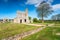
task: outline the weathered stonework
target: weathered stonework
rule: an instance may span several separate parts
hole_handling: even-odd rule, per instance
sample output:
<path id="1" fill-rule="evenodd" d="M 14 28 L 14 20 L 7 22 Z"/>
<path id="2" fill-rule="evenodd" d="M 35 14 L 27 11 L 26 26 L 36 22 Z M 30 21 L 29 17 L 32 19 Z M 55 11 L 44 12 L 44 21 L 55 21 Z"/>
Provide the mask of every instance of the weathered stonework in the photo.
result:
<path id="1" fill-rule="evenodd" d="M 17 11 L 17 15 L 15 19 L 14 18 L 14 23 L 30 23 L 28 16 L 28 9 L 26 9 L 25 12 Z"/>
<path id="2" fill-rule="evenodd" d="M 5 18 L 3 19 L 3 23 L 8 22 L 9 22 L 9 19 Z"/>

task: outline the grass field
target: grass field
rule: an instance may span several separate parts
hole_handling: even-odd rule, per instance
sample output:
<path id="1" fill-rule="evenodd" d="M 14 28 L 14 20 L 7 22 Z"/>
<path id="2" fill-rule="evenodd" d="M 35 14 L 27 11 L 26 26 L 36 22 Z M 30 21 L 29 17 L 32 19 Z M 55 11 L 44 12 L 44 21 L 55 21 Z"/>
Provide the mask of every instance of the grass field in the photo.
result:
<path id="1" fill-rule="evenodd" d="M 60 40 L 60 35 L 56 35 L 56 33 L 60 33 L 60 27 L 56 27 L 58 26 L 54 27 L 48 27 L 39 32 L 32 35 L 26 37 L 21 40 Z"/>
<path id="2" fill-rule="evenodd" d="M 11 36 L 15 36 L 14 35 L 22 33 L 27 31 L 32 30 L 39 28 L 39 27 L 34 26 L 30 26 L 22 24 L 18 24 L 8 23 L 0 23 L 0 39 L 6 38 Z"/>

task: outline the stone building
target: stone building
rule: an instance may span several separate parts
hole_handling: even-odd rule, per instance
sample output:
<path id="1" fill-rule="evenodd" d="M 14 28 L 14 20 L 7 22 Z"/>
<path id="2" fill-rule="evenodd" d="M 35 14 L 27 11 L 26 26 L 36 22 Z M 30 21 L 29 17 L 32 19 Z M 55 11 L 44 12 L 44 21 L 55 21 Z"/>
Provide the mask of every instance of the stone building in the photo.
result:
<path id="1" fill-rule="evenodd" d="M 3 18 L 4 19 L 0 19 L 0 22 L 4 23 L 9 22 L 13 23 L 14 20 L 13 19 Z"/>
<path id="2" fill-rule="evenodd" d="M 3 23 L 8 22 L 9 22 L 9 19 L 8 18 L 4 18 L 3 21 Z"/>
<path id="3" fill-rule="evenodd" d="M 15 17 L 14 19 L 14 23 L 30 23 L 28 16 L 28 9 L 26 9 L 25 12 L 17 11 L 16 19 Z"/>

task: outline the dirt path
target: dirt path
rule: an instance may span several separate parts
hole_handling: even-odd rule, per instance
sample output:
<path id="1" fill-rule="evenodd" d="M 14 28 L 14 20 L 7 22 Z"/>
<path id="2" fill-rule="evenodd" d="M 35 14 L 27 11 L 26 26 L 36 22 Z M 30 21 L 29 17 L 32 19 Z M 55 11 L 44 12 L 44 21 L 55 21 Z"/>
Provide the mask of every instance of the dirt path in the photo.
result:
<path id="1" fill-rule="evenodd" d="M 27 25 L 38 26 L 46 26 L 41 24 L 40 25 L 38 24 L 25 24 Z"/>
<path id="2" fill-rule="evenodd" d="M 48 26 L 43 24 L 24 24 L 27 25 L 38 26 Z M 49 26 L 53 26 L 55 24 L 48 24 L 48 25 Z"/>
<path id="3" fill-rule="evenodd" d="M 46 27 L 42 27 L 31 31 L 25 32 L 21 34 L 15 35 L 15 36 L 3 39 L 1 40 L 20 40 L 25 37 L 36 33 L 40 31 Z M 26 25 L 29 25 L 40 26 L 40 25 L 28 24 Z"/>

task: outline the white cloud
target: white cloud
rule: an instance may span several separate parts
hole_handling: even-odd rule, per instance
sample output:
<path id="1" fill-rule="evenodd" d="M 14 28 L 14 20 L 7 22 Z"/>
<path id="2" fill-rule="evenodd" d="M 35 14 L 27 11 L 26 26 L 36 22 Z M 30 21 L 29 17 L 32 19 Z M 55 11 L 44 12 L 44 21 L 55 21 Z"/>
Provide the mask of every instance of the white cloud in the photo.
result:
<path id="1" fill-rule="evenodd" d="M 54 10 L 60 9 L 60 4 L 58 4 L 51 6 L 53 7 L 53 11 Z"/>
<path id="2" fill-rule="evenodd" d="M 49 3 L 53 2 L 53 0 L 27 0 L 26 4 L 30 4 L 28 5 L 34 4 L 36 8 L 38 5 L 39 7 L 39 4 L 43 1 L 47 1 Z"/>

